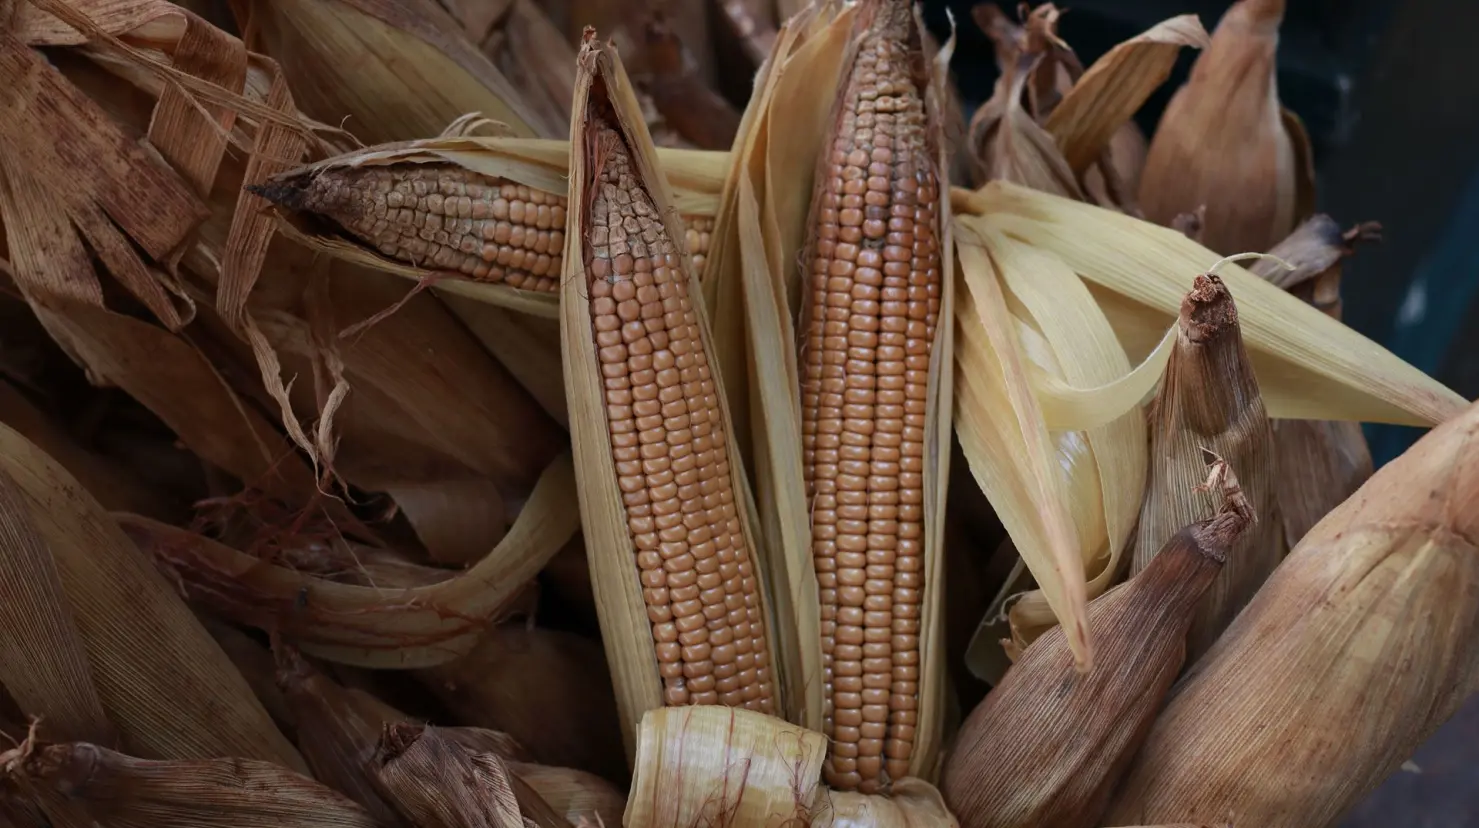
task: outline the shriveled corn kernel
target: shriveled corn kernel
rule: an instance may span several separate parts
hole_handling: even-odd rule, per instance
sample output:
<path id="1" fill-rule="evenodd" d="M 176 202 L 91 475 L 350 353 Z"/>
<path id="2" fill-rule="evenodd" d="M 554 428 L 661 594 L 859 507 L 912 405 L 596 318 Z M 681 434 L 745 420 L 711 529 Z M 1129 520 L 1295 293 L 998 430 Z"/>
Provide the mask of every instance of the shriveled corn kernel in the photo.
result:
<path id="1" fill-rule="evenodd" d="M 603 380 L 613 455 L 652 630 L 667 705 L 720 704 L 768 712 L 773 710 L 771 667 L 758 579 L 732 492 L 725 422 L 684 269 L 680 265 L 680 250 L 668 234 L 619 134 L 604 122 L 590 122 L 597 160 L 591 191 L 586 272 L 595 342 Z"/>
<path id="2" fill-rule="evenodd" d="M 389 258 L 422 268 L 450 271 L 474 280 L 506 284 L 526 290 L 555 292 L 562 264 L 567 197 L 481 174 L 453 164 L 403 163 L 372 166 L 331 166 L 321 170 L 290 173 L 254 190 L 264 197 L 289 208 L 317 214 L 334 222 L 352 237 Z M 712 217 L 689 217 L 688 247 L 696 266 L 701 267 L 714 221 Z"/>
<path id="3" fill-rule="evenodd" d="M 833 788 L 871 792 L 907 774 L 917 722 L 923 577 L 923 484 L 925 419 L 930 357 L 939 312 L 941 264 L 937 208 L 939 181 L 927 136 L 925 101 L 911 74 L 909 3 L 891 0 L 882 3 L 859 48 L 819 186 L 802 354 L 803 460 L 813 528 L 813 554 L 819 582 L 825 696 L 824 729 L 833 746 L 824 771 Z"/>

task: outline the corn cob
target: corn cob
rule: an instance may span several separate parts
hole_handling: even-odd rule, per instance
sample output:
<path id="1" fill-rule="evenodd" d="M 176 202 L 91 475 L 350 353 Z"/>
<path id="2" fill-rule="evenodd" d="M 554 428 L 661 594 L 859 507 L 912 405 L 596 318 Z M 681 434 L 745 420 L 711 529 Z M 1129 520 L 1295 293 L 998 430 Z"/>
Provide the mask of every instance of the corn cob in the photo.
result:
<path id="1" fill-rule="evenodd" d="M 701 277 L 704 275 L 704 266 L 707 259 L 707 254 L 712 244 L 712 234 L 714 227 L 714 218 L 707 216 L 685 216 L 687 249 L 691 259 L 694 272 Z"/>
<path id="2" fill-rule="evenodd" d="M 452 271 L 471 279 L 542 292 L 555 292 L 561 270 L 567 197 L 476 172 L 454 164 L 405 163 L 331 168 L 310 173 L 292 172 L 252 191 L 280 205 L 330 219 L 351 236 L 389 258 L 417 266 Z M 696 268 L 701 268 L 710 243 L 712 217 L 690 217 L 686 241 Z"/>
<path id="3" fill-rule="evenodd" d="M 819 582 L 824 683 L 824 731 L 833 746 L 824 771 L 833 788 L 871 792 L 907 774 L 917 722 L 923 570 L 923 478 L 927 385 L 941 291 L 937 169 L 929 144 L 924 96 L 911 59 L 912 10 L 906 1 L 883 0 L 861 41 L 842 96 L 836 127 L 820 165 L 809 261 L 810 296 L 801 327 L 803 458 L 813 533 L 813 557 Z"/>
<path id="4" fill-rule="evenodd" d="M 656 650 L 666 705 L 721 704 L 773 711 L 772 678 L 758 581 L 732 488 L 724 415 L 689 288 L 690 280 L 623 138 L 592 104 L 585 130 L 591 180 L 587 184 L 589 231 L 584 241 L 585 273 L 595 343 L 603 384 L 611 449 Z"/>

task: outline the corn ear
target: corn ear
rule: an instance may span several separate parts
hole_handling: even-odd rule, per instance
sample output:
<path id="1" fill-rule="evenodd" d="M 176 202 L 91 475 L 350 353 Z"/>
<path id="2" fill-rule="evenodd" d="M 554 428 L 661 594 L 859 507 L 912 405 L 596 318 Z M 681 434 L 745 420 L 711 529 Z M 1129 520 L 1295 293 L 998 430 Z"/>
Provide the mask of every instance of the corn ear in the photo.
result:
<path id="1" fill-rule="evenodd" d="M 569 211 L 560 302 L 564 365 L 574 454 L 582 469 L 577 488 L 601 625 L 616 692 L 618 711 L 629 756 L 635 754 L 637 725 L 644 712 L 668 704 L 724 702 L 778 708 L 767 631 L 774 621 L 758 576 L 748 486 L 729 422 L 723 380 L 712 358 L 713 342 L 690 265 L 677 253 L 683 231 L 628 79 L 613 51 L 588 32 L 582 50 L 572 125 L 569 202 L 580 207 Z M 677 516 L 709 529 L 710 541 L 663 541 Z M 681 581 L 668 586 L 668 571 Z"/>
<path id="2" fill-rule="evenodd" d="M 1087 674 L 1078 672 L 1061 626 L 1034 642 L 966 720 L 947 765 L 942 788 L 947 803 L 965 828 L 1001 828 L 1052 825 L 1064 828 L 1095 828 L 1115 787 L 1149 729 L 1164 696 L 1179 673 L 1187 654 L 1187 635 L 1202 596 L 1211 587 L 1242 534 L 1259 519 L 1241 494 L 1235 475 L 1223 461 L 1215 461 L 1206 486 L 1221 503 L 1213 516 L 1187 525 L 1166 541 L 1148 568 L 1090 603 L 1088 610 L 1103 666 Z"/>
<path id="3" fill-rule="evenodd" d="M 1462 398 L 1367 339 L 1233 264 L 1218 270 L 1222 279 L 1238 297 L 1242 332 L 1271 418 L 1335 419 L 1427 425 L 1442 421 L 1463 410 Z M 1177 232 L 1107 210 L 995 181 L 974 194 L 956 190 L 958 212 L 979 214 L 990 226 L 1060 258 L 1090 283 L 1120 337 L 1132 360 L 1143 358 L 1162 337 L 1178 310 L 1189 275 L 1207 271 L 1220 257 Z M 1116 418 L 1124 408 L 1105 408 L 1101 417 Z"/>
<path id="4" fill-rule="evenodd" d="M 1278 103 L 1275 59 L 1286 0 L 1239 0 L 1221 18 L 1204 52 L 1199 55 L 1187 84 L 1176 92 L 1161 119 L 1149 151 L 1140 189 L 1140 203 L 1148 219 L 1168 224 L 1176 215 L 1206 206 L 1205 245 L 1225 255 L 1266 250 L 1286 236 L 1304 216 L 1313 195 L 1306 191 L 1312 174 L 1301 167 L 1308 164 L 1302 127 L 1289 128 L 1290 115 Z"/>
<path id="5" fill-rule="evenodd" d="M 1474 542 L 1479 491 L 1479 405 L 1430 431 L 1403 455 L 1381 468 L 1349 499 L 1319 522 L 1303 539 L 1214 646 L 1183 679 L 1160 716 L 1108 814 L 1111 821 L 1223 820 L 1285 828 L 1331 825 L 1390 774 L 1479 687 L 1479 655 L 1469 634 L 1479 622 L 1479 555 Z"/>

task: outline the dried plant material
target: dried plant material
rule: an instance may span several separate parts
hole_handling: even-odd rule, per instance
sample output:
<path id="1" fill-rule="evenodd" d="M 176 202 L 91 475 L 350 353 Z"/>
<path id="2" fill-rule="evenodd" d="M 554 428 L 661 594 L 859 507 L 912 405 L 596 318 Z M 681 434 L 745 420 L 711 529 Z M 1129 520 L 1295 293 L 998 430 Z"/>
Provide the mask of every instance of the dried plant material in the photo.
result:
<path id="1" fill-rule="evenodd" d="M 621 825 L 627 799 L 624 792 L 602 777 L 584 771 L 510 761 L 508 765 L 516 779 L 533 790 L 542 800 L 573 825 L 580 825 L 584 822 L 608 826 Z M 466 728 L 452 728 L 447 731 L 462 731 Z"/>
<path id="2" fill-rule="evenodd" d="M 947 452 L 950 417 L 951 305 L 946 292 L 950 217 L 941 179 L 945 153 L 937 94 L 910 2 L 875 0 L 860 7 L 853 47 L 833 110 L 834 122 L 818 155 L 797 329 L 801 423 L 801 453 L 819 592 L 824 705 L 823 733 L 832 741 L 824 769 L 828 783 L 836 789 L 876 794 L 898 779 L 931 767 L 941 721 L 924 716 L 944 696 L 933 640 L 942 633 L 938 586 Z"/>
<path id="3" fill-rule="evenodd" d="M 591 564 L 602 631 L 628 751 L 634 750 L 636 725 L 645 711 L 664 705 L 740 705 L 768 711 L 778 707 L 768 631 L 771 615 L 756 561 L 747 482 L 728 418 L 723 382 L 712 359 L 713 339 L 701 307 L 698 283 L 680 251 L 681 225 L 625 72 L 613 50 L 588 30 L 582 49 L 572 128 L 569 203 L 582 206 L 568 215 L 560 307 L 564 365 L 574 454 L 582 469 L 578 485 L 583 534 Z"/>
<path id="4" fill-rule="evenodd" d="M 315 778 L 352 799 L 367 811 L 377 823 L 388 828 L 405 825 L 398 813 L 376 790 L 371 779 L 371 760 L 384 725 L 407 718 L 364 691 L 342 687 L 316 669 L 292 647 L 279 644 L 275 649 L 278 668 L 276 678 L 296 726 L 298 744 Z"/>
<path id="5" fill-rule="evenodd" d="M 1223 15 L 1203 53 L 1197 57 L 1187 84 L 1176 92 L 1160 120 L 1149 151 L 1140 187 L 1140 203 L 1148 220 L 1168 224 L 1176 215 L 1206 206 L 1205 246 L 1224 255 L 1267 250 L 1286 236 L 1305 215 L 1301 210 L 1311 197 L 1303 190 L 1313 175 L 1300 167 L 1309 162 L 1287 127 L 1276 86 L 1276 54 L 1285 0 L 1239 0 Z"/>
<path id="6" fill-rule="evenodd" d="M 1060 260 L 996 233 L 976 219 L 961 220 L 985 244 L 1005 292 L 1019 349 L 1029 372 L 1039 374 L 1039 388 L 1051 382 L 1072 387 L 1112 387 L 1148 367 L 1133 369 L 1109 322 L 1082 280 Z M 1139 513 L 1146 472 L 1147 433 L 1144 415 L 1135 407 L 1096 429 L 1051 434 L 1057 456 L 1054 472 L 1063 474 L 1089 598 L 1102 594 L 1124 572 L 1124 552 Z M 1016 597 L 1009 612 L 1014 650 L 1024 646 L 1057 621 L 1045 592 L 1036 590 Z M 1015 505 L 999 507 L 1001 518 L 1020 547 L 1030 550 L 1024 557 L 1036 573 L 1042 571 L 1039 558 L 1042 539 L 1022 537 L 1030 525 L 1015 510 L 1016 501 L 1006 501 Z M 999 473 L 987 467 L 975 472 L 979 478 L 997 478 Z M 966 456 L 975 464 L 986 459 L 972 451 Z"/>
<path id="7" fill-rule="evenodd" d="M 420 674 L 424 684 L 462 722 L 508 734 L 529 750 L 534 762 L 583 770 L 618 779 L 627 771 L 611 680 L 599 643 L 574 634 L 510 624 L 488 628 L 468 655 Z"/>
<path id="8" fill-rule="evenodd" d="M 888 796 L 826 791 L 817 807 L 818 813 L 811 824 L 821 828 L 840 828 L 845 825 L 872 828 L 959 828 L 959 823 L 954 815 L 950 813 L 941 794 L 932 786 L 917 778 L 907 777 L 894 783 Z"/>
<path id="9" fill-rule="evenodd" d="M 284 733 L 293 733 L 294 716 L 276 680 L 276 667 L 272 653 L 267 647 L 236 627 L 208 615 L 199 615 L 200 622 L 241 674 L 253 693 Z"/>
<path id="10" fill-rule="evenodd" d="M 456 726 L 440 728 L 440 732 L 448 738 L 459 743 L 474 753 L 492 753 L 511 762 L 531 763 L 533 759 L 518 741 L 506 733 L 479 727 Z M 526 765 L 530 767 L 545 768 L 541 765 Z M 409 718 L 402 715 L 398 719 L 403 720 Z M 395 720 L 387 717 L 386 722 Z M 576 770 L 571 773 L 581 773 Z"/>
<path id="11" fill-rule="evenodd" d="M 81 680 L 89 674 L 102 708 L 130 750 L 142 755 L 175 758 L 231 755 L 269 759 L 292 768 L 302 767 L 301 759 L 279 732 L 236 670 L 160 575 L 99 506 L 59 465 L 11 430 L 0 425 L 0 468 L 13 484 L 11 492 L 16 519 L 26 521 L 40 549 L 51 556 L 57 577 L 43 613 L 10 630 L 16 638 L 12 646 L 31 639 L 23 630 L 69 617 L 86 653 L 88 674 L 71 670 L 67 681 Z M 45 589 L 44 569 L 38 569 L 13 586 L 22 591 Z M 84 689 L 54 687 L 56 698 L 78 699 Z M 21 592 L 7 599 L 18 606 L 30 603 Z M 65 658 L 61 648 L 51 656 Z"/>
<path id="12" fill-rule="evenodd" d="M 1242 493 L 1251 509 L 1265 519 L 1241 536 L 1202 602 L 1191 625 L 1187 646 L 1191 662 L 1205 652 L 1278 564 L 1284 551 L 1275 495 L 1275 482 L 1284 472 L 1284 458 L 1275 455 L 1272 431 L 1241 336 L 1238 309 L 1225 284 L 1214 274 L 1197 275 L 1182 304 L 1176 342 L 1160 388 L 1150 408 L 1151 464 L 1131 562 L 1131 574 L 1143 571 L 1168 541 L 1205 508 L 1192 489 L 1203 474 L 1203 452 L 1224 459 L 1241 473 Z"/>
<path id="13" fill-rule="evenodd" d="M 623 826 L 680 826 L 725 824 L 771 828 L 810 823 L 821 801 L 820 776 L 827 743 L 820 733 L 790 725 L 778 719 L 749 711 L 712 706 L 650 710 L 641 722 L 632 784 Z"/>
<path id="14" fill-rule="evenodd" d="M 443 137 L 372 147 L 291 170 L 266 182 L 257 192 L 283 206 L 317 216 L 349 236 L 279 221 L 280 232 L 318 252 L 519 311 L 553 317 L 563 257 L 568 143 L 459 135 L 454 123 Z M 669 151 L 663 157 L 665 174 L 678 190 L 677 207 L 685 213 L 712 215 L 727 159 L 724 154 Z"/>
<path id="15" fill-rule="evenodd" d="M 513 312 L 492 304 L 476 301 L 463 296 L 444 293 L 440 298 L 442 302 L 539 403 L 549 416 L 568 431 L 568 414 L 560 365 L 558 320 Z"/>
<path id="16" fill-rule="evenodd" d="M 1183 15 L 1162 22 L 1135 37 L 1116 45 L 1083 73 L 1042 124 L 1052 136 L 1064 159 L 1076 174 L 1081 174 L 1098 160 L 1146 99 L 1167 79 L 1183 47 L 1204 48 L 1208 45 L 1208 36 L 1195 15 Z"/>
<path id="17" fill-rule="evenodd" d="M 1278 420 L 1273 423 L 1275 447 L 1282 467 L 1276 485 L 1286 544 L 1292 549 L 1317 522 L 1356 491 L 1373 473 L 1373 461 L 1359 422 L 1316 420 Z M 1380 225 L 1370 221 L 1343 231 L 1328 215 L 1317 214 L 1303 223 L 1287 238 L 1269 252 L 1294 267 L 1290 270 L 1274 267 L 1270 261 L 1253 262 L 1250 271 L 1293 293 L 1334 318 L 1341 319 L 1340 277 L 1342 260 L 1352 253 L 1355 242 L 1379 239 Z"/>
<path id="18" fill-rule="evenodd" d="M 1238 297 L 1241 328 L 1269 415 L 1278 418 L 1334 419 L 1424 425 L 1440 422 L 1463 410 L 1465 400 L 1381 347 L 1233 264 L 1220 269 L 1219 276 Z M 958 212 L 979 215 L 989 226 L 1060 258 L 1090 284 L 1132 360 L 1144 358 L 1172 324 L 1186 289 L 1186 275 L 1203 272 L 1221 257 L 1174 231 L 1112 211 L 995 181 L 974 194 L 956 190 Z M 1118 416 L 1125 408 L 1103 407 L 1095 421 Z M 1056 428 L 1086 428 L 1089 423 L 1058 422 Z M 1146 348 L 1130 347 L 1132 342 L 1146 343 Z"/>
<path id="19" fill-rule="evenodd" d="M 739 41 L 745 55 L 753 65 L 758 66 L 768 59 L 779 37 L 779 31 L 776 11 L 770 0 L 719 0 L 717 5 L 723 24 L 727 25 L 731 34 Z"/>
<path id="20" fill-rule="evenodd" d="M 1092 667 L 1093 653 L 1085 618 L 1087 587 L 1077 530 L 1064 479 L 1042 409 L 1033 391 L 996 265 L 969 221 L 957 220 L 957 249 L 963 288 L 957 299 L 955 320 L 958 338 L 955 366 L 957 436 L 977 485 L 986 493 L 1038 583 L 1043 600 L 1066 630 L 1066 639 L 1081 667 Z"/>
<path id="21" fill-rule="evenodd" d="M 0 777 L 48 806 L 58 805 L 88 821 L 74 824 L 132 828 L 218 824 L 243 826 L 261 824 L 291 828 L 383 828 L 382 824 L 345 797 L 308 778 L 271 762 L 239 758 L 154 761 L 140 759 L 87 743 L 38 744 L 30 739 L 0 756 Z"/>
<path id="22" fill-rule="evenodd" d="M 529 0 L 499 0 L 499 2 L 463 3 L 457 5 L 466 11 L 461 15 L 464 28 L 518 93 L 539 124 L 559 125 L 553 136 L 563 135 L 575 83 L 575 51 L 571 43 L 548 17 L 545 9 L 549 5 Z"/>
<path id="23" fill-rule="evenodd" d="M 1185 526 L 1166 541 L 1148 568 L 1088 604 L 1088 623 L 1094 631 L 1098 654 L 1105 665 L 1086 674 L 1077 670 L 1062 628 L 1056 628 L 1033 643 L 965 722 L 944 773 L 942 792 L 964 828 L 1047 825 L 1088 828 L 1097 826 L 1115 788 L 1187 658 L 1187 637 L 1201 600 L 1235 552 L 1238 540 L 1259 521 L 1226 462 L 1213 462 L 1204 487 L 1221 503 L 1213 516 Z"/>
<path id="24" fill-rule="evenodd" d="M 640 84 L 667 125 L 697 148 L 711 150 L 729 149 L 740 123 L 740 115 L 727 100 L 700 79 L 695 54 L 685 45 L 664 15 L 655 12 L 643 27 L 645 70 L 636 80 Z"/>
<path id="25" fill-rule="evenodd" d="M 412 824 L 422 828 L 524 828 L 525 824 L 507 767 L 495 754 L 471 752 L 458 743 L 443 736 L 437 728 L 408 724 L 390 724 L 385 726 L 371 763 L 371 774 L 377 789 Z"/>
<path id="26" fill-rule="evenodd" d="M 80 633 L 74 621 L 48 540 L 35 523 L 30 511 L 39 504 L 32 504 L 9 473 L 0 467 L 0 591 L 6 598 L 0 602 L 0 622 L 7 632 L 0 643 L 0 680 L 17 705 L 28 715 L 42 719 L 48 739 L 91 740 L 115 746 L 119 737 L 99 698 Z"/>
<path id="27" fill-rule="evenodd" d="M 365 0 L 295 0 L 286 3 L 237 0 L 232 5 L 243 30 L 257 33 L 294 85 L 294 96 L 303 110 L 328 123 L 342 123 L 366 144 L 412 139 L 434 134 L 453 118 L 472 111 L 506 125 L 515 135 L 556 138 L 564 134 L 564 122 L 537 120 L 538 111 L 526 105 L 506 78 L 466 39 L 458 22 L 432 0 L 407 0 L 395 4 Z"/>
<path id="28" fill-rule="evenodd" d="M 1024 99 L 1028 85 L 1039 74 L 1051 78 L 1052 72 L 1039 72 L 1046 57 L 1042 51 L 1023 51 L 1014 53 L 998 79 L 992 97 L 976 111 L 969 126 L 969 145 L 980 166 L 982 181 L 1004 180 L 1070 198 L 1083 199 L 1083 193 L 1074 174 L 1059 149 L 1052 134 L 1043 128 L 1025 108 Z"/>
<path id="29" fill-rule="evenodd" d="M 355 666 L 406 668 L 433 666 L 458 657 L 473 647 L 484 628 L 577 530 L 578 516 L 573 500 L 574 472 L 567 454 L 546 469 L 507 535 L 477 565 L 444 582 L 406 589 L 382 589 L 338 583 L 274 565 L 194 533 L 133 515 L 115 515 L 119 525 L 173 577 L 187 598 L 235 622 L 281 634 L 310 655 Z"/>
<path id="30" fill-rule="evenodd" d="M 818 5 L 782 26 L 771 58 L 762 65 L 734 150 L 735 160 L 724 188 L 703 283 L 705 304 L 714 330 L 715 356 L 724 378 L 740 452 L 753 461 L 758 516 L 763 537 L 761 570 L 771 583 L 777 618 L 773 641 L 781 670 L 785 719 L 813 729 L 821 729 L 823 706 L 818 597 L 801 463 L 799 390 L 794 315 L 800 299 L 801 269 L 797 266 L 806 238 L 818 156 L 833 125 L 837 86 L 850 48 L 858 6 Z"/>
<path id="31" fill-rule="evenodd" d="M 1216 645 L 1183 679 L 1156 723 L 1109 812 L 1110 824 L 1170 819 L 1219 821 L 1279 827 L 1330 826 L 1392 773 L 1479 688 L 1479 657 L 1471 633 L 1479 623 L 1479 555 L 1474 540 L 1479 529 L 1479 405 L 1432 430 L 1401 456 L 1378 470 L 1360 489 L 1305 536 Z"/>

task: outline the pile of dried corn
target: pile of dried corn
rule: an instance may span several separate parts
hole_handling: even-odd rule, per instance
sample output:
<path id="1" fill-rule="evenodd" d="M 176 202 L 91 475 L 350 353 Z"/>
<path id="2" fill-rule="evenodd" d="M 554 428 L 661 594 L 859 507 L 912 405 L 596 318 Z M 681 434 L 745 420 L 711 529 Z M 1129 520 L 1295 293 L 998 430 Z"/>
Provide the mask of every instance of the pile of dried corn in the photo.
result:
<path id="1" fill-rule="evenodd" d="M 1002 70 L 994 97 L 967 119 L 947 77 L 954 40 L 932 38 L 907 0 L 715 0 L 711 3 L 350 0 L 15 0 L 0 11 L 0 644 L 0 826 L 652 827 L 904 826 L 1329 825 L 1391 771 L 1479 685 L 1479 410 L 1338 322 L 1340 262 L 1377 229 L 1314 215 L 1309 145 L 1273 85 L 1282 0 L 1239 0 L 1209 35 L 1193 15 L 1166 20 L 1085 68 L 1056 32 L 1056 7 L 975 10 Z M 1374 475 L 1358 421 L 1438 426 L 1405 455 Z M 1186 49 L 1202 50 L 1151 141 L 1130 120 Z"/>

